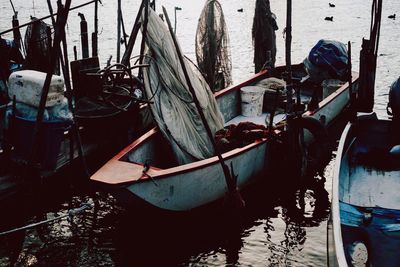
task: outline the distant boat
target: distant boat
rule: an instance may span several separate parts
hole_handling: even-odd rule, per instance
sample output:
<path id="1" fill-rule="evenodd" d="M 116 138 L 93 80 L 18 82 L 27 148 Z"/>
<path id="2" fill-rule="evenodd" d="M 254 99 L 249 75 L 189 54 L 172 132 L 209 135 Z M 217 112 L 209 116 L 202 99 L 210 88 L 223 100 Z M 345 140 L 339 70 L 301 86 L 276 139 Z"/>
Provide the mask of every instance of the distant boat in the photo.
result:
<path id="1" fill-rule="evenodd" d="M 236 11 L 240 12 L 243 12 L 243 8 L 241 8 Z"/>
<path id="2" fill-rule="evenodd" d="M 333 16 L 329 16 L 331 17 L 325 17 L 325 20 L 329 21 L 333 21 Z"/>

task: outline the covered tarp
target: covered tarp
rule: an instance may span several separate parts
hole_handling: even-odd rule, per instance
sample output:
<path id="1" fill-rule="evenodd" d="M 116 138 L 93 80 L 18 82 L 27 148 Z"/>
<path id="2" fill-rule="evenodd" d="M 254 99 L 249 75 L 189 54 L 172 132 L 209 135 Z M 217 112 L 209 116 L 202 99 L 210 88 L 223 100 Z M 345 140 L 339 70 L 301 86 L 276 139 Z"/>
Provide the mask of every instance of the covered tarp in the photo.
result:
<path id="1" fill-rule="evenodd" d="M 231 73 L 232 69 L 229 44 L 229 38 L 227 29 L 222 8 L 220 4 L 217 0 L 207 0 L 204 6 L 198 22 L 196 37 L 196 56 L 198 65 L 212 91 L 217 91 L 227 87 L 232 83 Z"/>
<path id="2" fill-rule="evenodd" d="M 310 50 L 308 57 L 304 60 L 304 64 L 307 70 L 310 75 L 310 78 L 316 82 L 321 82 L 326 79 L 335 79 L 346 80 L 348 73 L 348 56 L 347 49 L 346 45 L 338 41 L 322 39 Z"/>
<path id="3" fill-rule="evenodd" d="M 172 147 L 178 163 L 183 164 L 210 157 L 214 155 L 214 150 L 194 102 L 188 87 L 171 34 L 162 20 L 153 10 L 149 9 L 149 13 L 146 36 L 146 43 L 148 50 L 144 61 L 150 65 L 144 72 L 145 91 L 148 98 L 154 102 L 150 106 L 155 119 L 165 138 L 168 140 Z M 207 121 L 213 134 L 218 130 L 223 128 L 223 117 L 219 110 L 214 96 L 206 82 L 202 76 L 194 67 L 189 60 L 185 59 L 185 63 L 190 79 Z M 145 19 L 143 13 L 142 18 L 142 23 Z"/>

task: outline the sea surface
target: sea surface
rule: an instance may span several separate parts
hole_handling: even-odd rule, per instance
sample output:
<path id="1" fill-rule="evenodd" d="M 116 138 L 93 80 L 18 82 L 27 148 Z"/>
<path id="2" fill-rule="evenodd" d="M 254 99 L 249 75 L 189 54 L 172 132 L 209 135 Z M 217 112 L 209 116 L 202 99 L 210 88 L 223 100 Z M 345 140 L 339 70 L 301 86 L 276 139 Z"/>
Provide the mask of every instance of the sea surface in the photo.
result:
<path id="1" fill-rule="evenodd" d="M 330 198 L 334 158 L 322 175 L 301 183 L 294 178 L 278 175 L 268 178 L 270 182 L 262 188 L 254 188 L 244 194 L 248 203 L 244 211 L 236 214 L 218 211 L 200 211 L 182 215 L 156 214 L 138 209 L 128 209 L 121 206 L 108 194 L 100 191 L 84 182 L 77 186 L 63 186 L 61 181 L 85 179 L 81 171 L 77 170 L 65 176 L 56 177 L 52 188 L 32 189 L 32 196 L 15 200 L 8 209 L 0 210 L 0 231 L 66 214 L 67 210 L 87 202 L 95 207 L 74 217 L 72 221 L 65 218 L 55 223 L 20 232 L 0 239 L 0 266 L 9 266 L 14 259 L 18 266 L 326 266 L 326 230 L 330 207 Z M 321 39 L 329 39 L 352 43 L 352 59 L 354 70 L 358 72 L 359 54 L 362 38 L 369 38 L 371 1 L 365 0 L 334 0 L 335 8 L 329 8 L 328 1 L 314 0 L 295 0 L 293 4 L 293 28 L 292 61 L 297 64 L 304 59 L 312 47 Z M 374 109 L 381 118 L 387 118 L 386 109 L 389 86 L 400 74 L 400 19 L 388 19 L 389 15 L 396 13 L 400 16 L 400 0 L 385 0 L 383 4 L 382 21 L 376 82 L 375 105 Z M 249 77 L 254 72 L 251 32 L 255 1 L 220 0 L 224 12 L 230 40 L 234 82 L 236 83 Z M 173 23 L 177 24 L 176 33 L 184 53 L 195 61 L 194 44 L 197 22 L 205 1 L 165 0 L 156 2 L 158 12 L 165 6 Z M 102 0 L 99 10 L 99 49 L 100 61 L 103 67 L 111 55 L 115 62 L 117 52 L 116 23 L 116 1 Z M 76 46 L 80 57 L 79 11 L 84 13 L 89 24 L 89 32 L 93 31 L 93 4 L 69 13 L 67 33 L 70 56 L 72 60 L 72 47 Z M 12 0 L 21 24 L 28 21 L 30 16 L 42 17 L 48 14 L 47 2 L 43 0 Z M 279 28 L 277 32 L 277 65 L 284 64 L 284 34 L 286 15 L 286 0 L 271 0 L 271 9 L 276 15 Z M 128 35 L 140 4 L 138 0 L 122 1 L 123 17 Z M 11 27 L 12 8 L 9 0 L 0 0 L 0 32 Z M 72 7 L 81 4 L 83 0 L 73 0 Z M 323 19 L 333 15 L 333 22 Z M 305 210 L 299 207 L 304 198 Z M 133 54 L 138 55 L 138 43 Z M 175 14 L 175 7 L 181 7 Z"/>

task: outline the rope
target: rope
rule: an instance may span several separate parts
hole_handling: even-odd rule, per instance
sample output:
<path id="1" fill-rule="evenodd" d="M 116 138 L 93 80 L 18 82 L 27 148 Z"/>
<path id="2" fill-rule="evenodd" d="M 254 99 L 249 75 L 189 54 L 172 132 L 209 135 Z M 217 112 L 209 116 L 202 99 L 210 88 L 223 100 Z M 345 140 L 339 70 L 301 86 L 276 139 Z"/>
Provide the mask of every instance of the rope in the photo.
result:
<path id="1" fill-rule="evenodd" d="M 72 218 L 72 217 L 77 215 L 88 209 L 92 209 L 92 205 L 88 203 L 83 203 L 80 207 L 73 209 L 68 210 L 66 214 L 50 219 L 34 223 L 21 227 L 13 229 L 3 232 L 0 233 L 0 237 L 13 233 L 20 231 L 25 230 L 32 228 L 34 228 L 40 225 L 52 223 L 63 218 L 68 217 L 71 222 Z"/>

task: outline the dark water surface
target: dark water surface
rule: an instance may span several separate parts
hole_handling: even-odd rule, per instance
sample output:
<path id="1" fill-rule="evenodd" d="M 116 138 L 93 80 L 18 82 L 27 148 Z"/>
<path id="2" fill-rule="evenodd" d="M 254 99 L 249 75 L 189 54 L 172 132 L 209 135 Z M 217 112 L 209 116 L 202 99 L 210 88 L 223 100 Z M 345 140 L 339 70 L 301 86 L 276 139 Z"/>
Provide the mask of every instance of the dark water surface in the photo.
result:
<path id="1" fill-rule="evenodd" d="M 44 188 L 25 188 L 23 197 L 13 199 L 1 210 L 0 231 L 65 214 L 68 209 L 80 206 L 83 201 L 93 204 L 95 208 L 75 217 L 72 222 L 65 219 L 55 223 L 5 237 L 0 239 L 0 266 L 9 266 L 14 259 L 22 266 L 326 266 L 326 223 L 329 211 L 333 166 L 332 161 L 326 168 L 324 175 L 313 180 L 303 182 L 300 189 L 297 178 L 278 175 L 268 178 L 268 183 L 246 191 L 247 208 L 239 214 L 231 214 L 219 204 L 209 209 L 183 214 L 159 214 L 139 209 L 127 209 L 119 206 L 110 195 L 100 192 L 81 180 L 85 176 L 77 169 L 67 175 L 55 177 L 51 186 Z M 335 0 L 336 8 L 329 8 L 328 1 L 312 0 L 300 0 L 293 3 L 293 62 L 301 62 L 314 44 L 321 38 L 334 39 L 344 42 L 351 41 L 353 46 L 353 66 L 357 66 L 361 39 L 369 36 L 370 14 L 370 0 Z M 385 0 L 384 4 L 378 66 L 375 110 L 380 117 L 386 117 L 385 111 L 389 86 L 400 74 L 400 21 L 388 19 L 388 15 L 400 12 L 400 2 L 396 0 Z M 253 71 L 251 29 L 255 1 L 221 0 L 230 36 L 234 81 L 238 82 L 250 76 Z M 194 59 L 194 36 L 203 1 L 167 0 L 156 4 L 166 6 L 172 20 L 174 16 L 173 7 L 178 6 L 183 9 L 177 12 L 177 34 L 183 50 L 189 57 Z M 100 59 L 104 64 L 110 55 L 116 56 L 116 18 L 115 1 L 104 0 L 100 10 Z M 22 23 L 28 20 L 29 15 L 43 16 L 48 14 L 45 0 L 13 0 Z M 278 43 L 277 64 L 284 64 L 284 41 L 285 1 L 271 0 L 271 7 L 278 17 L 277 39 Z M 74 10 L 70 15 L 67 32 L 70 47 L 80 45 L 78 15 Z M 125 23 L 129 32 L 139 4 L 139 0 L 123 1 Z M 12 13 L 8 0 L 0 0 L 0 31 L 9 27 Z M 79 11 L 85 13 L 91 30 L 92 8 L 88 7 Z M 68 179 L 73 179 L 75 186 L 67 186 Z M 333 22 L 323 20 L 327 16 L 334 16 Z M 305 210 L 299 207 L 304 198 Z M 84 1 L 73 1 L 73 6 Z M 236 11 L 243 7 L 242 14 Z"/>

